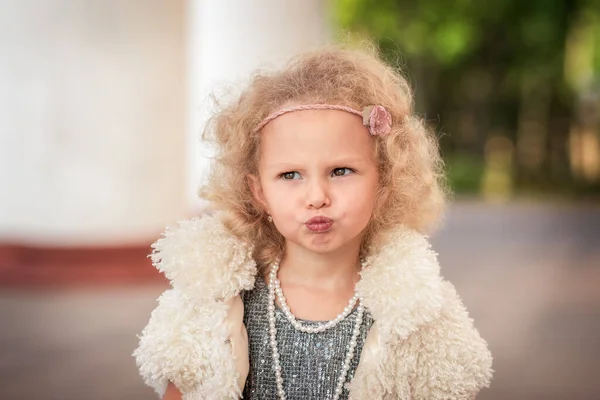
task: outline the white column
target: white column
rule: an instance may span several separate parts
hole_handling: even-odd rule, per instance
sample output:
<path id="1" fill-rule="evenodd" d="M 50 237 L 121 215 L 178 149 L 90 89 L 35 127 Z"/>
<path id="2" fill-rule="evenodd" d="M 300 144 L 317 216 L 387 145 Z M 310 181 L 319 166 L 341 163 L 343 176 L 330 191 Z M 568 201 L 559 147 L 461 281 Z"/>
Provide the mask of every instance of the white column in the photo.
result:
<path id="1" fill-rule="evenodd" d="M 184 18 L 183 1 L 109 0 L 4 0 L 0 14 L 0 151 L 0 240 L 54 244 L 113 243 L 153 236 L 167 223 L 187 214 L 185 173 Z"/>
<path id="2" fill-rule="evenodd" d="M 208 168 L 208 162 L 204 156 L 211 153 L 199 141 L 201 131 L 211 112 L 209 98 L 209 94 L 240 89 L 246 83 L 252 71 L 259 67 L 269 68 L 279 66 L 289 57 L 299 52 L 325 43 L 329 37 L 326 10 L 326 2 L 322 0 L 219 0 L 190 0 L 189 61 L 189 73 L 190 89 L 188 101 L 188 144 L 189 158 L 188 191 L 190 201 L 194 207 L 201 207 L 196 194 Z"/>
<path id="3" fill-rule="evenodd" d="M 261 65 L 276 65 L 292 54 L 325 41 L 327 34 L 324 0 L 172 0 L 168 1 L 120 0 L 5 0 L 0 15 L 0 157 L 0 240 L 65 245 L 118 243 L 152 239 L 167 224 L 188 216 L 199 204 L 196 193 L 207 166 L 198 141 L 201 129 L 210 111 L 207 107 L 208 94 L 227 84 L 247 79 L 249 72 Z"/>

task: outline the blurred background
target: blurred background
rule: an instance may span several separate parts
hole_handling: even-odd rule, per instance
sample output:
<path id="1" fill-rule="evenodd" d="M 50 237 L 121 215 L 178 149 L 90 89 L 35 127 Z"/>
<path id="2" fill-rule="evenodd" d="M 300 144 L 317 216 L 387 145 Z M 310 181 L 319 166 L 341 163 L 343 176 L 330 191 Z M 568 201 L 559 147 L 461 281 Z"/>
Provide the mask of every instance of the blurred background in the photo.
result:
<path id="1" fill-rule="evenodd" d="M 0 6 L 0 378 L 0 400 L 55 400 L 154 399 L 154 393 L 143 385 L 131 356 L 140 333 L 166 284 L 146 259 L 150 246 L 166 225 L 194 215 L 203 207 L 194 196 L 208 166 L 199 133 L 210 112 L 209 94 L 235 93 L 253 69 L 277 67 L 290 55 L 332 41 L 375 41 L 385 59 L 403 71 L 416 90 L 416 109 L 438 135 L 454 195 L 444 226 L 431 237 L 444 273 L 456 286 L 494 356 L 495 379 L 478 399 L 600 399 L 600 40 L 600 0 L 499 1 L 383 0 L 219 0 L 3 0 Z"/>

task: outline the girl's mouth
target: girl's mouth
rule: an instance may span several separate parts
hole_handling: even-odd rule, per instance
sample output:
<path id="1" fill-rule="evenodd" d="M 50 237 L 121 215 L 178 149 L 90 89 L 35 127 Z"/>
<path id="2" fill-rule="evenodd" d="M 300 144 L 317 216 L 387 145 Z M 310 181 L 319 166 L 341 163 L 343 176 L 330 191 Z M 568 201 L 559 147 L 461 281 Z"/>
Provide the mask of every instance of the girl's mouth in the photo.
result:
<path id="1" fill-rule="evenodd" d="M 306 227 L 311 231 L 316 232 L 324 232 L 329 231 L 333 223 L 332 219 L 322 216 L 317 216 L 312 218 L 305 223 Z"/>

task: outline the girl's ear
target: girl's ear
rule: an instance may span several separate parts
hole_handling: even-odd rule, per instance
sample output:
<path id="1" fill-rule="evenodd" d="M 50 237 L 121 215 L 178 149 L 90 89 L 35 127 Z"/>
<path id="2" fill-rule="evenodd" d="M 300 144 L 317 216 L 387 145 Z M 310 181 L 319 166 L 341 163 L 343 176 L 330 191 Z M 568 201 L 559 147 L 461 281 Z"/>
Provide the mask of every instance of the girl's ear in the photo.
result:
<path id="1" fill-rule="evenodd" d="M 261 207 L 264 211 L 268 213 L 267 203 L 265 199 L 260 180 L 258 176 L 252 174 L 248 174 L 247 177 L 248 183 L 254 197 L 257 202 Z"/>

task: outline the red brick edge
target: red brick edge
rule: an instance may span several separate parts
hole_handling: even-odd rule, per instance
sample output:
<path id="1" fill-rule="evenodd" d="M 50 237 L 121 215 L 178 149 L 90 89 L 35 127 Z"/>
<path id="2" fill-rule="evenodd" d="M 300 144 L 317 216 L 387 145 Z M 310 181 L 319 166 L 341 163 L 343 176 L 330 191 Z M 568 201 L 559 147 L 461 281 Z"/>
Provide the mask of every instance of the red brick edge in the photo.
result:
<path id="1" fill-rule="evenodd" d="M 0 288 L 15 287 L 48 287 L 82 285 L 99 285 L 132 283 L 165 282 L 165 278 L 153 267 L 147 256 L 151 252 L 150 244 L 144 244 L 114 247 L 48 247 L 32 246 L 4 243 L 0 243 Z"/>

